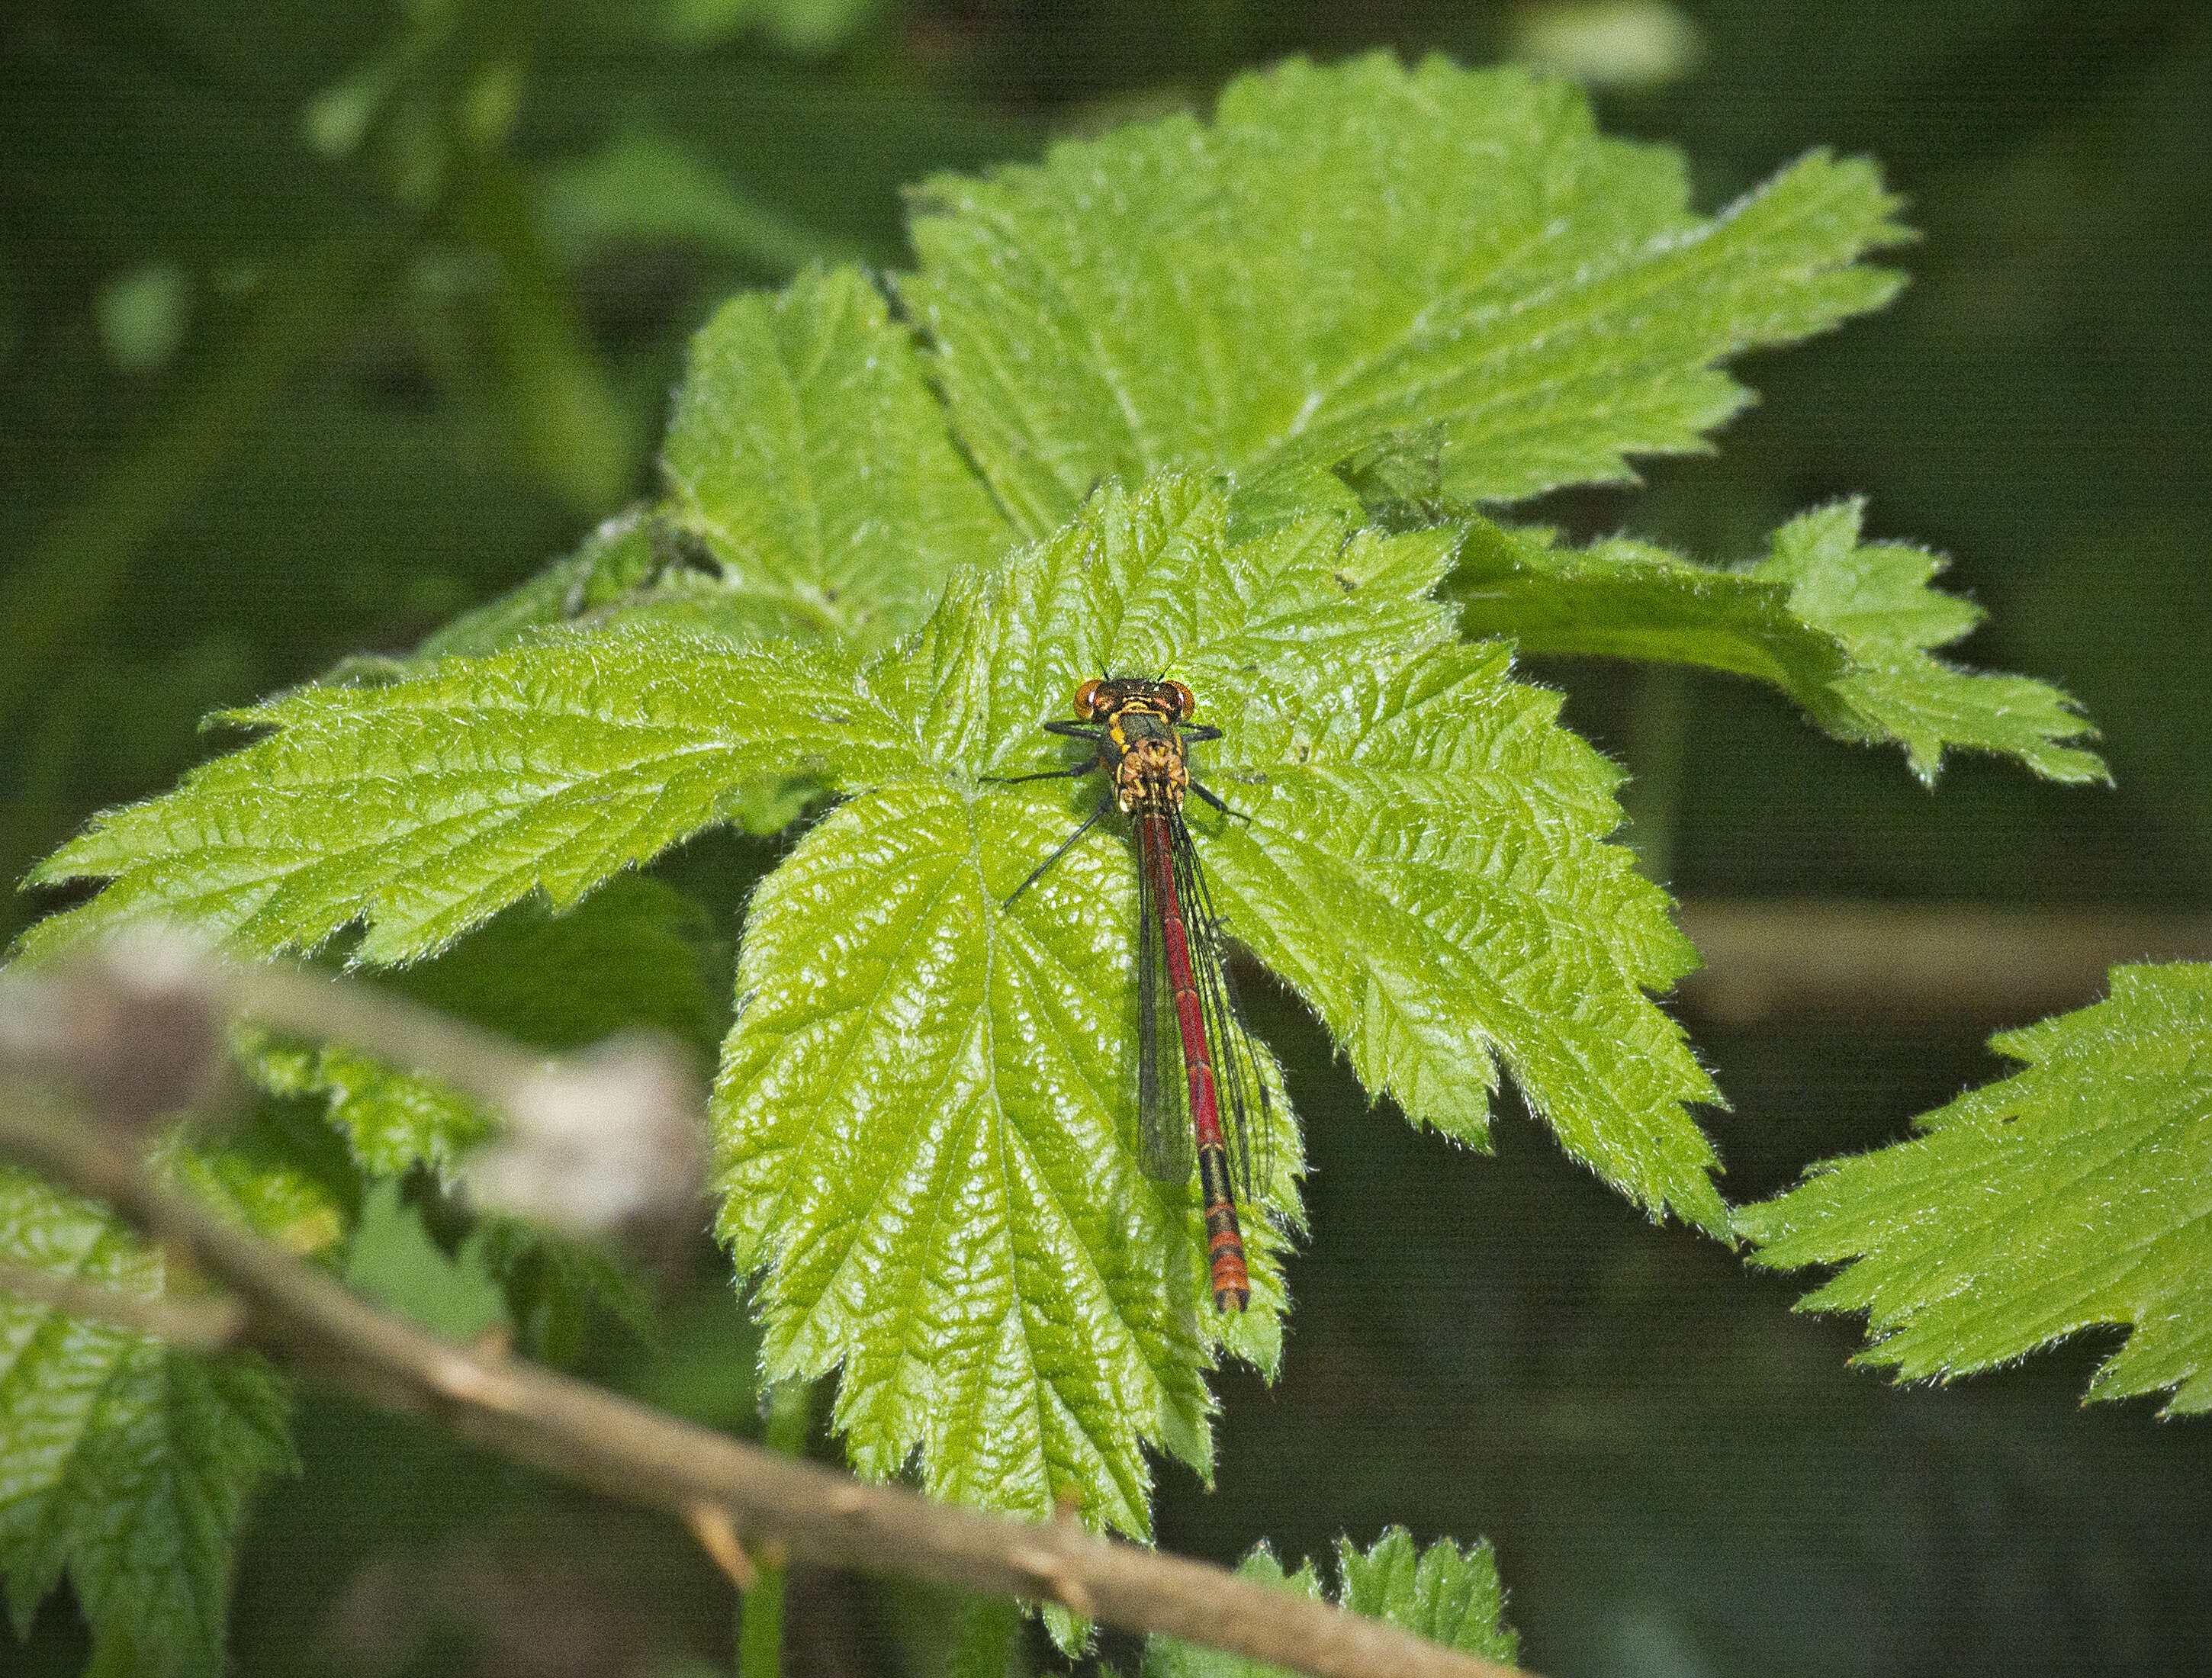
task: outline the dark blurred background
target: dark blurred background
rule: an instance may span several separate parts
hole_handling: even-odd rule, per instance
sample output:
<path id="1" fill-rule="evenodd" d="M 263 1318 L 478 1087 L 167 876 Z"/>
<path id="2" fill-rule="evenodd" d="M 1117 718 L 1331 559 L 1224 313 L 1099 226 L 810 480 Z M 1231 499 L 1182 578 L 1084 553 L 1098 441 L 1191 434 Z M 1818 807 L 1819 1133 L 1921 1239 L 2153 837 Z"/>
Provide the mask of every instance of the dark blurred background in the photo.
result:
<path id="1" fill-rule="evenodd" d="M 653 483 L 652 453 L 687 336 L 720 296 L 819 259 L 903 263 L 900 185 L 1207 97 L 1234 70 L 1299 51 L 1327 58 L 1377 46 L 1539 63 L 1589 82 L 1609 129 L 1682 146 L 1710 209 L 1815 143 L 1875 155 L 1911 202 L 1913 284 L 1884 316 L 1738 369 L 1765 397 L 1703 458 L 1654 465 L 1645 489 L 1559 495 L 1534 512 L 1587 536 L 1624 527 L 1717 559 L 1747 556 L 1789 513 L 1845 493 L 1870 496 L 1869 532 L 1939 547 L 1992 618 L 1964 654 L 2063 683 L 2105 729 L 2115 790 L 2060 792 L 1995 763 L 1957 762 L 1931 795 L 1888 753 L 1827 742 L 1765 691 L 1720 678 L 1559 666 L 1572 720 L 1632 768 L 1645 855 L 1687 898 L 1949 900 L 2172 916 L 2208 908 L 2212 538 L 2212 12 L 2183 4 L 1866 0 L 1526 4 L 986 0 L 432 0 L 357 7 L 300 0 L 10 0 L 0 22 L 0 860 L 13 879 L 100 806 L 159 790 L 204 751 L 198 717 L 313 675 L 349 651 L 394 649 L 527 574 Z M 1227 1561 L 1263 1535 L 1292 1558 L 1389 1523 L 1497 1542 L 1528 1664 L 1552 1675 L 2196 1673 L 2212 1640 L 2212 1430 L 2078 1402 L 2105 1339 L 1943 1391 L 1901 1391 L 1846 1365 L 1854 1326 L 1790 1316 L 1798 1292 L 1696 1236 L 1646 1226 L 1508 1110 L 1495 1160 L 1456 1152 L 1366 1105 L 1293 1005 L 1262 993 L 1258 1021 L 1287 1058 L 1309 1133 L 1314 1224 L 1282 1382 L 1226 1377 L 1217 1486 L 1163 1470 L 1162 1541 Z M 311 1393 L 301 1412 L 307 1475 L 265 1499 L 246 1549 L 232 1639 L 241 1674 L 704 1675 L 727 1663 L 728 1592 L 682 1534 Z M 1965 992 L 1890 1018 L 1688 1018 L 1735 1107 L 1712 1118 L 1738 1200 L 1773 1193 L 1809 1160 L 1898 1137 L 1912 1115 L 2001 1070 L 1981 1042 L 2017 1018 Z M 706 1249 L 670 1283 L 657 1354 L 605 1331 L 587 1366 L 690 1415 L 755 1432 L 750 1337 Z M 949 1607 L 921 1593 L 801 1575 L 790 1617 L 793 1674 L 937 1671 Z M 769 847 L 705 840 L 664 870 L 710 900 L 726 934 Z M 73 1671 L 83 1633 L 64 1598 L 0 1668 Z M 40 910 L 25 897 L 0 905 L 0 934 Z"/>

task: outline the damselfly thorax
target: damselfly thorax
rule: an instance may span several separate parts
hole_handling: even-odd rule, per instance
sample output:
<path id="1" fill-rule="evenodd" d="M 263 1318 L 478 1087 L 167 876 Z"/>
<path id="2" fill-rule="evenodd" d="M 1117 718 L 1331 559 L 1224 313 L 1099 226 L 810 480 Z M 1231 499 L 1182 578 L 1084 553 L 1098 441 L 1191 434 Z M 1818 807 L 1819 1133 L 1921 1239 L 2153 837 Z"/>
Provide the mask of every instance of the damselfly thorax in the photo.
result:
<path id="1" fill-rule="evenodd" d="M 1217 1310 L 1246 1309 L 1251 1292 L 1237 1202 L 1253 1197 L 1255 1149 L 1265 1146 L 1270 1099 L 1224 964 L 1225 941 L 1182 810 L 1188 793 L 1228 815 L 1237 813 L 1189 775 L 1188 745 L 1220 738 L 1219 729 L 1188 721 L 1196 707 L 1191 690 L 1178 682 L 1107 677 L 1086 681 L 1074 695 L 1074 718 L 1045 721 L 1046 731 L 1097 745 L 1092 761 L 1000 781 L 1022 781 L 1105 773 L 1109 791 L 1097 809 L 1008 896 L 1009 905 L 1100 820 L 1115 809 L 1129 817 L 1137 848 L 1139 908 L 1137 985 L 1139 1002 L 1139 1111 L 1142 1159 L 1147 1174 L 1164 1183 L 1187 1183 L 1195 1153 L 1206 1233 L 1211 1289 Z M 1178 1082 L 1162 1077 L 1164 1036 L 1176 1031 L 1184 1077 Z"/>

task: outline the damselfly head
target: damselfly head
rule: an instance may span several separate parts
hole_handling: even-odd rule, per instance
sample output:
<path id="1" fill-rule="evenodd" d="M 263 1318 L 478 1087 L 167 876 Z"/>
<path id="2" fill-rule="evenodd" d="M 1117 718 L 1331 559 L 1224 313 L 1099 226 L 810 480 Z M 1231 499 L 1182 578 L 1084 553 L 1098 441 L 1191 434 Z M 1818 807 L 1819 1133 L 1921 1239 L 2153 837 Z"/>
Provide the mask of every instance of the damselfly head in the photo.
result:
<path id="1" fill-rule="evenodd" d="M 1149 710 L 1174 723 L 1186 720 L 1194 713 L 1195 701 L 1191 690 L 1180 682 L 1151 680 L 1139 678 L 1109 678 L 1087 680 L 1077 690 L 1073 700 L 1076 720 L 1087 722 L 1103 722 L 1121 713 L 1132 710 Z"/>

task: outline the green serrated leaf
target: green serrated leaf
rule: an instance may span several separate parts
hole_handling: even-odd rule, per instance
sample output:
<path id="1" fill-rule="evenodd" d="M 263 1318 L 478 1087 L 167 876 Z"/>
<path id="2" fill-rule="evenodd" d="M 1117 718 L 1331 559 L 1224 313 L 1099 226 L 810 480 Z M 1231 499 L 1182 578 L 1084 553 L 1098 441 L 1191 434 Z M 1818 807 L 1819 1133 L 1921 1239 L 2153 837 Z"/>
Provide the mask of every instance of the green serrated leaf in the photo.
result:
<path id="1" fill-rule="evenodd" d="M 760 634 L 831 634 L 866 648 L 919 623 L 954 567 L 992 559 L 1012 536 L 950 435 L 945 413 L 925 384 L 911 333 L 890 321 L 884 298 L 857 270 L 811 271 L 781 294 L 741 295 L 725 304 L 696 338 L 664 453 L 675 521 L 700 538 L 720 563 L 731 597 L 757 607 Z"/>
<path id="2" fill-rule="evenodd" d="M 1230 82 L 1210 125 L 1181 116 L 1054 148 L 1042 166 L 928 182 L 912 232 L 922 269 L 900 289 L 935 341 L 934 370 L 960 435 L 1022 532 L 1040 536 L 1065 520 L 1097 482 L 1185 466 L 1233 473 L 1243 519 L 1267 520 L 1344 496 L 1333 466 L 1394 437 L 1434 449 L 1441 492 L 1460 502 L 1517 500 L 1567 483 L 1629 479 L 1628 454 L 1691 450 L 1748 398 L 1714 363 L 1735 351 L 1797 340 L 1887 301 L 1897 277 L 1852 264 L 1863 252 L 1906 238 L 1872 166 L 1813 153 L 1711 219 L 1691 213 L 1682 161 L 1673 150 L 1600 138 L 1580 89 L 1509 69 L 1472 73 L 1436 58 L 1412 70 L 1379 54 L 1327 69 L 1297 61 Z"/>
<path id="3" fill-rule="evenodd" d="M 352 960 L 387 965 L 428 956 L 534 891 L 557 911 L 682 838 L 726 818 L 731 801 L 749 784 L 861 761 L 887 741 L 854 707 L 842 654 L 780 644 L 747 651 L 665 629 L 640 628 L 618 634 L 565 636 L 479 660 L 449 660 L 430 675 L 378 688 L 311 688 L 231 718 L 272 733 L 194 772 L 172 793 L 108 813 L 35 871 L 44 883 L 106 875 L 112 882 L 86 906 L 40 923 L 22 940 L 24 955 L 40 958 L 83 937 L 150 919 L 183 925 L 247 954 L 317 949 L 356 921 L 366 927 Z"/>
<path id="4" fill-rule="evenodd" d="M 66 1575 L 95 1634 L 158 1652 L 184 1678 L 221 1673 L 236 1535 L 252 1489 L 270 1474 L 294 1470 L 284 1385 L 264 1361 L 247 1353 L 202 1359 L 118 1327 L 65 1317 L 40 1304 L 0 1293 L 0 1570 L 20 1636 L 40 1601 Z M 0 1261 L 145 1298 L 164 1288 L 163 1261 L 95 1205 L 0 1166 Z M 201 1189 L 235 1187 L 232 1207 L 281 1239 L 319 1221 L 312 1190 L 298 1179 L 259 1180 L 236 1163 L 183 1156 L 173 1164 Z"/>
<path id="5" fill-rule="evenodd" d="M 1427 593 L 1450 560 L 1448 532 L 1388 538 L 1321 516 L 1232 545 L 1223 498 L 1196 479 L 1169 477 L 1130 492 L 1110 487 L 1055 538 L 957 584 L 927 627 L 860 676 L 857 701 L 898 720 L 908 757 L 885 752 L 755 895 L 738 981 L 742 1006 L 714 1097 L 726 1233 L 744 1269 L 764 1264 L 765 1365 L 775 1379 L 844 1372 L 835 1419 L 863 1472 L 889 1476 L 915 1457 L 935 1493 L 1045 1516 L 1073 1489 L 1094 1523 L 1146 1530 L 1148 1443 L 1205 1465 L 1208 1341 L 1272 1366 L 1281 1301 L 1273 1226 L 1254 1219 L 1255 1309 L 1224 1324 L 1204 1299 L 1201 1230 L 1190 1194 L 1146 1181 L 1135 1158 L 1133 1059 L 1133 878 L 1125 838 L 1097 829 L 1009 909 L 1005 897 L 1096 803 L 1096 788 L 980 786 L 979 781 L 1068 761 L 1040 726 L 1088 676 L 1137 670 L 1187 680 L 1224 736 L 1198 764 L 1249 823 L 1199 818 L 1200 842 L 1228 929 L 1301 992 L 1339 1035 L 1370 1090 L 1463 1138 L 1480 1137 L 1499 1056 L 1572 1150 L 1643 1202 L 1724 1228 L 1705 1142 L 1680 1105 L 1713 1091 L 1643 987 L 1666 983 L 1692 961 L 1656 891 L 1609 845 L 1616 771 L 1553 723 L 1558 697 L 1511 683 L 1502 650 L 1461 647 Z M 1294 1227 L 1298 1145 L 1285 1110 L 1263 1200 Z"/>
<path id="6" fill-rule="evenodd" d="M 743 643 L 781 636 L 833 636 L 864 651 L 918 623 L 953 568 L 990 560 L 1013 535 L 950 434 L 945 412 L 927 388 L 912 332 L 891 322 L 883 295 L 856 269 L 809 270 L 781 292 L 742 294 L 725 304 L 696 337 L 663 455 L 672 494 L 661 507 L 638 506 L 605 521 L 576 550 L 431 635 L 408 658 L 349 660 L 335 672 L 342 680 L 385 683 L 424 673 L 441 657 L 495 654 L 568 624 L 599 629 L 651 623 Z"/>
<path id="7" fill-rule="evenodd" d="M 1808 1310 L 1868 1311 L 1872 1343 L 1861 1359 L 1894 1368 L 1903 1378 L 1949 1377 L 2000 1365 L 2081 1329 L 2108 1323 L 2133 1325 L 2127 1343 L 2098 1369 L 2088 1395 L 2105 1399 L 2170 1390 L 2168 1413 L 2212 1411 L 2212 964 L 2115 967 L 2108 1000 L 1992 1038 L 1992 1048 L 2027 1063 L 2025 1069 L 1922 1116 L 1923 1136 L 1856 1158 L 1824 1163 L 1787 1194 L 1737 1213 L 1737 1227 L 1760 1247 L 1754 1262 L 1778 1269 L 1824 1262 L 1848 1267 L 1802 1303 Z"/>
<path id="8" fill-rule="evenodd" d="M 1559 547 L 1551 531 L 1504 528 L 1474 519 L 1445 594 L 1458 606 L 1463 633 L 1510 637 L 1528 653 L 1627 657 L 1697 665 L 1765 681 L 1791 696 L 1827 731 L 1846 739 L 1901 744 L 1917 775 L 1932 782 L 1947 745 L 2011 755 L 2045 778 L 2074 783 L 2105 777 L 2096 754 L 2067 742 L 2095 733 L 2062 691 L 2027 678 L 1961 671 L 1929 655 L 1975 627 L 1978 608 L 1928 587 L 1942 562 L 1905 544 L 1859 543 L 1863 505 L 1845 502 L 1796 518 L 1776 532 L 1770 557 L 1750 567 L 1726 570 L 1698 564 L 1650 544 L 1616 538 L 1578 550 Z"/>
<path id="9" fill-rule="evenodd" d="M 1923 550 L 1899 544 L 1859 544 L 1863 503 L 1847 501 L 1793 520 L 1776 533 L 1772 555 L 1748 575 L 1789 584 L 1792 610 L 1838 636 L 1850 652 L 1852 671 L 1835 685 L 1832 707 L 1808 707 L 1832 730 L 1848 734 L 1855 725 L 1863 739 L 1901 742 L 1916 775 L 1932 782 L 1947 744 L 2011 756 L 2047 779 L 2075 783 L 2106 779 L 2105 767 L 2094 752 L 2061 743 L 2095 734 L 2062 690 L 2026 677 L 1957 671 L 1929 653 L 1964 635 L 1981 620 L 1978 606 L 1928 587 L 1943 562 Z"/>
<path id="10" fill-rule="evenodd" d="M 844 1371 L 836 1418 L 859 1467 L 888 1476 L 915 1456 L 936 1492 L 1045 1516 L 1073 1493 L 1095 1523 L 1145 1530 L 1152 1444 L 1203 1468 L 1210 1451 L 1204 1371 L 1218 1347 L 1271 1370 L 1279 1353 L 1281 1231 L 1297 1227 L 1297 1134 L 1281 1101 L 1250 1243 L 1254 1310 L 1222 1321 L 1204 1298 L 1200 1214 L 1186 1185 L 1164 1189 L 1137 1169 L 1131 1105 L 1133 877 L 1124 841 L 1102 827 L 1007 912 L 1005 897 L 1097 796 L 1068 784 L 985 790 L 977 779 L 1066 761 L 1039 727 L 1087 676 L 1139 669 L 1188 679 L 1224 733 L 1200 757 L 1241 819 L 1196 818 L 1224 923 L 1330 1024 L 1371 1091 L 1462 1140 L 1480 1141 L 1499 1061 L 1570 1150 L 1647 1207 L 1723 1227 L 1709 1146 L 1683 1108 L 1713 1090 L 1649 998 L 1692 960 L 1657 892 L 1608 843 L 1617 771 L 1555 723 L 1558 696 L 1513 683 L 1503 649 L 1462 644 L 1430 593 L 1451 564 L 1454 531 L 1385 534 L 1321 514 L 1232 543 L 1223 495 L 1194 477 L 1102 492 L 1079 520 L 1009 565 L 965 575 L 925 629 L 861 672 L 833 649 L 730 646 L 662 630 L 552 639 L 379 689 L 313 689 L 246 714 L 272 736 L 198 772 L 169 797 L 113 814 L 48 864 L 44 878 L 115 874 L 100 897 L 40 931 L 34 950 L 144 915 L 184 919 L 252 951 L 313 946 L 361 920 L 356 962 L 420 958 L 534 891 L 557 909 L 731 807 L 738 790 L 795 771 L 847 794 L 756 895 L 718 1096 L 726 1233 L 745 1268 L 773 1262 L 762 1293 L 772 1377 Z M 399 1117 L 395 1166 L 464 1122 L 364 1085 L 355 1098 Z M 304 1088 L 333 1081 L 321 1063 L 292 1070 Z"/>
<path id="11" fill-rule="evenodd" d="M 1344 672 L 1333 688 L 1248 717 L 1242 751 L 1269 791 L 1247 800 L 1255 826 L 1223 834 L 1211 854 L 1217 897 L 1255 955 L 1296 988 L 1322 1018 L 1371 1094 L 1391 1096 L 1412 1120 L 1474 1145 L 1484 1143 L 1497 1062 L 1510 1067 L 1525 1100 L 1570 1152 L 1656 1216 L 1672 1211 L 1717 1231 L 1727 1216 L 1709 1177 L 1717 1158 L 1683 1103 L 1719 1100 L 1674 1023 L 1647 1000 L 1696 964 L 1695 953 L 1670 921 L 1668 900 L 1606 836 L 1618 825 L 1617 769 L 1556 721 L 1560 696 L 1511 681 L 1508 653 L 1497 646 L 1444 646 Z"/>
<path id="12" fill-rule="evenodd" d="M 1518 1657 L 1518 1636 L 1504 1620 L 1504 1595 L 1492 1546 L 1485 1539 L 1465 1549 L 1446 1538 L 1421 1549 L 1404 1529 L 1392 1527 L 1363 1553 L 1344 1539 L 1338 1541 L 1341 1605 L 1353 1612 L 1389 1621 L 1428 1641 L 1509 1666 Z"/>
<path id="13" fill-rule="evenodd" d="M 362 1198 L 359 1220 L 347 1250 L 343 1278 L 349 1287 L 449 1338 L 468 1341 L 507 1320 L 506 1300 L 485 1259 L 483 1231 L 473 1231 L 457 1251 L 450 1255 L 429 1237 L 418 1210 L 402 1201 L 399 1183 L 389 1178 L 371 1185 Z"/>
<path id="14" fill-rule="evenodd" d="M 448 656 L 482 656 L 507 649 L 534 633 L 606 609 L 646 588 L 665 568 L 651 510 L 637 506 L 601 522 L 574 551 L 556 561 L 502 596 L 465 613 L 425 639 L 411 658 L 398 661 L 392 674 L 420 674 L 438 659 Z"/>
<path id="15" fill-rule="evenodd" d="M 1518 1637 L 1503 1618 L 1504 1597 L 1492 1545 L 1485 1540 L 1464 1550 L 1448 1538 L 1421 1550 L 1404 1529 L 1393 1527 L 1364 1553 L 1342 1539 L 1338 1541 L 1339 1606 L 1462 1653 L 1510 1666 L 1517 1657 Z M 1147 1640 L 1142 1678 L 1279 1678 L 1282 1668 L 1157 1634 Z M 1264 1541 L 1247 1555 L 1237 1569 L 1239 1575 L 1316 1601 L 1324 1596 L 1319 1578 L 1310 1560 L 1288 1576 Z"/>

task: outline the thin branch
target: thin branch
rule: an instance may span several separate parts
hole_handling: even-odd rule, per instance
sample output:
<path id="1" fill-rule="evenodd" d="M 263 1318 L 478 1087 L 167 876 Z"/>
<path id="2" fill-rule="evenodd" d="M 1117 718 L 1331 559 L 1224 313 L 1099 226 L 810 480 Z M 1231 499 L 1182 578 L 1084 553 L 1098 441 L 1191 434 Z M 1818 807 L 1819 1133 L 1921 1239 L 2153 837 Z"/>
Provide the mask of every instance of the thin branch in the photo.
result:
<path id="1" fill-rule="evenodd" d="M 130 1124 L 91 1125 L 62 1117 L 31 1086 L 0 1078 L 0 1152 L 69 1188 L 101 1201 L 228 1289 L 242 1317 L 237 1338 L 379 1407 L 430 1420 L 456 1436 L 612 1499 L 668 1511 L 719 1548 L 723 1541 L 828 1567 L 911 1578 L 981 1595 L 1055 1601 L 1084 1615 L 1136 1633 L 1161 1632 L 1323 1678 L 1510 1678 L 1511 1671 L 1321 1602 L 1288 1596 L 1207 1565 L 1096 1537 L 1068 1520 L 1031 1523 L 937 1503 L 901 1488 L 873 1485 L 686 1423 L 551 1371 L 451 1342 L 365 1303 L 335 1280 L 157 1181 L 143 1164 Z M 39 1015 L 39 991 L 64 980 L 14 980 L 0 995 L 0 1062 L 36 1063 L 41 1046 L 90 1088 L 102 1088 L 103 1055 L 127 1061 L 134 1037 L 91 1047 L 65 1043 L 67 1019 L 112 1021 L 128 1007 L 96 994 L 102 975 L 121 985 L 114 958 L 65 981 L 94 988 L 94 1006 Z M 171 969 L 228 1000 L 234 994 L 297 1029 L 307 1024 L 295 1003 L 319 1009 L 350 985 L 271 993 L 203 959 L 185 963 L 170 948 Z M 410 1034 L 432 1030 L 407 1006 L 377 998 L 374 1008 L 348 1014 L 347 1037 L 384 1054 L 393 1018 Z M 140 984 L 173 1039 L 184 1037 L 193 1018 L 219 1034 L 218 1013 L 174 1006 L 174 994 Z M 195 1061 L 173 1042 L 152 1045 L 162 1064 L 189 1069 Z M 130 1093 L 127 1116 L 140 1114 L 149 1091 L 128 1079 L 107 1079 Z M 700 1517 L 702 1505 L 726 1512 L 727 1523 Z"/>
<path id="2" fill-rule="evenodd" d="M 465 1439 L 617 1500 L 659 1508 L 695 1524 L 700 1504 L 723 1508 L 741 1543 L 782 1543 L 791 1556 L 821 1566 L 914 1578 L 977 1593 L 1051 1600 L 1127 1631 L 1164 1633 L 1324 1678 L 1506 1678 L 1510 1669 L 1419 1639 L 1389 1625 L 1244 1580 L 1220 1568 L 1095 1537 L 1067 1521 L 1028 1523 L 933 1502 L 901 1488 L 870 1485 L 692 1425 L 538 1367 L 475 1353 L 364 1303 L 331 1278 L 157 1183 L 115 1134 L 53 1119 L 0 1093 L 0 1151 L 67 1186 L 105 1201 L 147 1232 L 181 1247 L 245 1307 L 247 1342 L 382 1407 L 428 1420 Z"/>
<path id="3" fill-rule="evenodd" d="M 1735 1029 L 1783 1019 L 1960 1025 L 1984 1031 L 2085 1006 L 2102 995 L 2110 966 L 2136 960 L 2212 959 L 2212 917 L 2201 910 L 2016 908 L 1981 904 L 1803 900 L 1762 902 L 1691 900 L 1680 904 L 1680 921 L 1706 964 L 1681 982 L 1684 1009 L 1716 1024 Z"/>
<path id="4" fill-rule="evenodd" d="M 462 1170 L 479 1201 L 582 1236 L 692 1207 L 698 1190 L 703 1089 L 674 1046 L 641 1033 L 618 1037 L 581 1054 L 548 1059 L 485 1031 L 357 982 L 283 964 L 243 966 L 213 959 L 200 945 L 168 933 L 141 930 L 51 972 L 0 974 L 0 1064 L 62 1079 L 106 1120 L 138 1125 L 205 1099 L 225 1057 L 222 1019 L 235 1013 L 284 1034 L 341 1043 L 468 1094 L 507 1117 L 507 1132 L 471 1153 Z"/>
<path id="5" fill-rule="evenodd" d="M 33 1301 L 73 1317 L 110 1323 L 208 1355 L 236 1347 L 245 1332 L 248 1316 L 238 1302 L 222 1296 L 202 1299 L 164 1299 L 82 1282 L 15 1264 L 0 1262 L 0 1293 Z"/>

